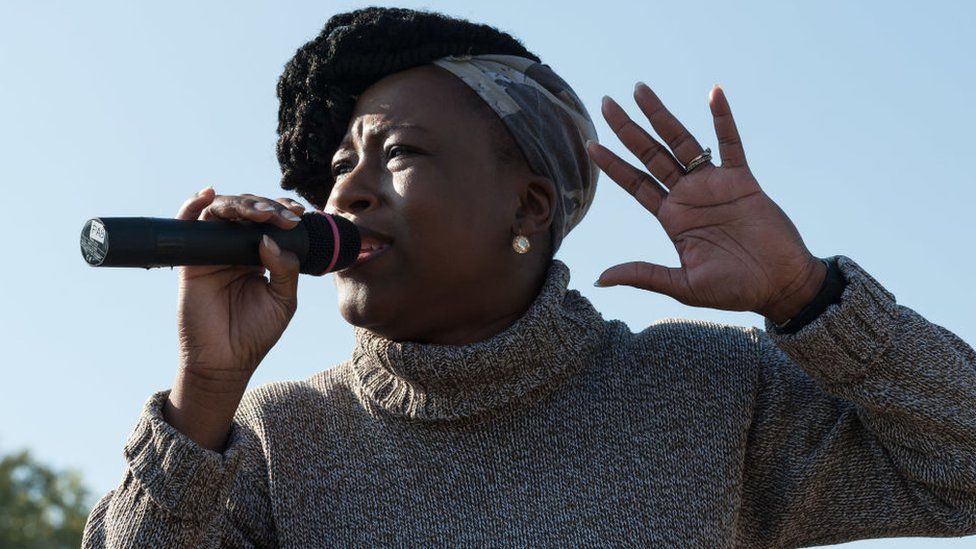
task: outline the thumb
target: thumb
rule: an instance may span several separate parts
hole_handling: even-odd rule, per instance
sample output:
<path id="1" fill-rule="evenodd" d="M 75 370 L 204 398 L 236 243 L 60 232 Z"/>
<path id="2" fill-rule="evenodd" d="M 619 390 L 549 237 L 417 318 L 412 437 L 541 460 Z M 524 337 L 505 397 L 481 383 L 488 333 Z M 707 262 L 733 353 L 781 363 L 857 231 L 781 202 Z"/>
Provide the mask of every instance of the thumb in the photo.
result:
<path id="1" fill-rule="evenodd" d="M 297 285 L 300 268 L 300 262 L 297 255 L 289 251 L 281 250 L 276 242 L 265 234 L 259 247 L 259 255 L 264 266 L 269 270 L 270 276 L 269 289 L 273 297 L 288 309 L 293 311 L 297 305 Z"/>
<path id="2" fill-rule="evenodd" d="M 681 302 L 689 294 L 686 276 L 682 268 L 672 268 L 645 262 L 628 262 L 611 267 L 603 272 L 598 278 L 594 285 L 598 287 L 606 287 L 620 285 L 627 285 L 667 295 Z"/>

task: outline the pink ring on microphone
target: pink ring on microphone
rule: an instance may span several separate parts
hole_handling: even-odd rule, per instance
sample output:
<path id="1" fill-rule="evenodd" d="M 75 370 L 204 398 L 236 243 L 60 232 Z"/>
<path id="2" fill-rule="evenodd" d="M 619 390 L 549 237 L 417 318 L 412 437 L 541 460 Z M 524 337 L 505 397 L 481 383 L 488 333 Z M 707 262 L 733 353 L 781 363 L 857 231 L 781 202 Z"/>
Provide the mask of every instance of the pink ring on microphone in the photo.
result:
<path id="1" fill-rule="evenodd" d="M 327 219 L 332 229 L 334 240 L 334 253 L 331 261 L 324 273 L 329 273 L 336 264 L 339 257 L 340 247 L 340 237 L 338 228 L 333 218 L 330 215 L 322 213 Z"/>

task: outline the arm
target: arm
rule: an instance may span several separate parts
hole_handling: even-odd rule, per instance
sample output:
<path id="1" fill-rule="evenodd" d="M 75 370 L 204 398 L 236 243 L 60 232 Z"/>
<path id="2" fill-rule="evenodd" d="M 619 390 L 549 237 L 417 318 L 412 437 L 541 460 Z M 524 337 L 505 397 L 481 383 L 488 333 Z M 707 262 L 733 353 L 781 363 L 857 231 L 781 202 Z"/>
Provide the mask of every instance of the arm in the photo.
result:
<path id="1" fill-rule="evenodd" d="M 724 89 L 715 85 L 708 97 L 722 163 L 715 166 L 710 154 L 645 84 L 637 83 L 634 99 L 666 146 L 642 129 L 615 101 L 605 96 L 602 111 L 611 129 L 648 171 L 635 167 L 604 146 L 590 142 L 587 147 L 592 160 L 658 220 L 678 252 L 680 268 L 636 260 L 611 267 L 600 275 L 597 286 L 628 285 L 667 295 L 686 305 L 758 313 L 767 318 L 766 333 L 753 329 L 757 351 L 754 359 L 761 381 L 745 459 L 743 503 L 738 537 L 745 545 L 791 545 L 897 535 L 958 535 L 976 532 L 976 353 L 952 333 L 928 322 L 912 310 L 895 304 L 894 297 L 849 259 L 839 255 L 843 274 L 849 278 L 841 300 L 794 334 L 777 333 L 772 322 L 798 324 L 825 277 L 824 265 L 808 251 L 795 225 L 759 185 L 751 171 Z"/>
<path id="2" fill-rule="evenodd" d="M 755 330 L 760 383 L 745 458 L 739 542 L 747 546 L 800 546 L 836 543 L 871 537 L 910 536 L 958 536 L 976 533 L 976 352 L 957 336 L 896 302 L 894 296 L 849 258 L 838 256 L 838 263 L 848 283 L 841 300 L 794 334 L 780 333 L 767 318 L 766 332 Z"/>
<path id="3" fill-rule="evenodd" d="M 249 547 L 274 545 L 275 536 L 268 491 L 266 467 L 259 441 L 253 431 L 236 422 L 232 426 L 226 449 L 219 453 L 201 447 L 163 420 L 162 407 L 169 391 L 162 391 L 150 397 L 136 427 L 125 447 L 127 469 L 121 484 L 97 503 L 86 524 L 82 546 L 87 548 L 104 547 Z"/>

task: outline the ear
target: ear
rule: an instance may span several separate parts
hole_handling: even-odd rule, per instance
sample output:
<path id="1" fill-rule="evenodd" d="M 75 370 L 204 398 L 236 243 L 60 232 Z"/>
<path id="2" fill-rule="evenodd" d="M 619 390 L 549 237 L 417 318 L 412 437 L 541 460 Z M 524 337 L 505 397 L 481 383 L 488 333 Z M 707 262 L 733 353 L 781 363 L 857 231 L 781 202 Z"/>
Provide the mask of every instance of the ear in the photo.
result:
<path id="1" fill-rule="evenodd" d="M 532 175 L 522 180 L 522 184 L 519 190 L 519 201 L 514 225 L 512 231 L 530 237 L 541 234 L 548 234 L 552 223 L 558 197 L 555 185 L 549 178 Z"/>

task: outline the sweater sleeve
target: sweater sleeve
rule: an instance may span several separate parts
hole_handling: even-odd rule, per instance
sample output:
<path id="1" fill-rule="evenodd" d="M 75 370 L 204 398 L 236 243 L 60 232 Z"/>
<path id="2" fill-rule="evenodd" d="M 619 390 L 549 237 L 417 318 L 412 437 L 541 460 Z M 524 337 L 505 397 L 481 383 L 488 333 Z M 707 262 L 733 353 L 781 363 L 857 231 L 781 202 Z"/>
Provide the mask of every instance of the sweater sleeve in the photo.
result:
<path id="1" fill-rule="evenodd" d="M 139 420 L 124 449 L 127 466 L 121 485 L 100 499 L 90 514 L 84 531 L 82 548 L 119 547 L 264 547 L 274 545 L 274 528 L 270 513 L 266 468 L 255 433 L 235 420 L 224 453 L 218 453 L 201 447 L 167 423 L 161 415 L 169 390 L 155 393 L 147 402 Z"/>
<path id="2" fill-rule="evenodd" d="M 955 334 L 928 321 L 911 309 L 895 303 L 895 297 L 850 258 L 835 256 L 847 282 L 840 303 L 834 304 L 795 334 L 782 334 L 767 319 L 764 331 L 751 328 L 757 339 L 758 389 L 745 452 L 742 504 L 738 534 L 742 545 L 753 547 L 792 547 L 838 543 L 867 538 L 909 536 L 949 537 L 976 534 L 976 352 Z"/>

